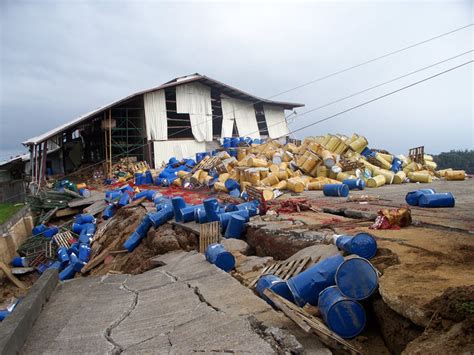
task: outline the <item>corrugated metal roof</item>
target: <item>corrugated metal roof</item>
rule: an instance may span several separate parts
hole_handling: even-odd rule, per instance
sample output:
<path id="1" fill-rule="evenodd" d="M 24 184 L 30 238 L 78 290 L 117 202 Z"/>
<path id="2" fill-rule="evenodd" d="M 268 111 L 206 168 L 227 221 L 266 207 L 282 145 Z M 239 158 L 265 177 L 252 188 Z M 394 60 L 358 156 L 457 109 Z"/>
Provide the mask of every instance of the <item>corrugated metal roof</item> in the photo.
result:
<path id="1" fill-rule="evenodd" d="M 190 75 L 176 78 L 168 82 L 157 87 L 134 93 L 126 97 L 105 105 L 78 117 L 71 121 L 57 127 L 36 137 L 31 138 L 21 143 L 26 146 L 40 143 L 57 135 L 86 121 L 101 112 L 111 108 L 116 105 L 139 96 L 150 92 L 191 82 L 199 81 L 206 85 L 216 88 L 220 90 L 229 96 L 239 98 L 243 100 L 253 101 L 282 106 L 286 109 L 291 109 L 304 106 L 304 104 L 269 100 L 260 98 L 208 77 L 197 73 Z"/>

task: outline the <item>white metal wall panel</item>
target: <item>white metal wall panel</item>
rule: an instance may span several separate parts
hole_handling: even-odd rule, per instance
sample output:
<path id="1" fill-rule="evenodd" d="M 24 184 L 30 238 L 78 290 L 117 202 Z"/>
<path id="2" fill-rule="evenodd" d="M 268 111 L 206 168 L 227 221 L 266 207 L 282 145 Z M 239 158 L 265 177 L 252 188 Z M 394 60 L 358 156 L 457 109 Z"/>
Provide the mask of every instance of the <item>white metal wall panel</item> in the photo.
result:
<path id="1" fill-rule="evenodd" d="M 189 113 L 193 135 L 198 142 L 208 141 L 212 141 L 213 135 L 212 128 L 213 124 L 212 119 L 211 94 L 210 88 L 199 83 L 188 83 L 176 87 L 176 97 L 177 113 Z"/>
<path id="2" fill-rule="evenodd" d="M 148 140 L 167 140 L 168 136 L 168 131 L 166 107 L 166 101 L 164 89 L 156 91 L 144 94 L 144 101 L 145 115 L 147 135 Z"/>
<path id="3" fill-rule="evenodd" d="M 175 157 L 178 159 L 186 158 L 190 158 L 195 159 L 195 154 L 198 152 L 202 152 L 206 151 L 206 142 L 197 142 L 194 140 L 170 140 L 166 141 L 154 141 L 154 155 L 155 167 L 161 166 L 162 162 L 167 162 L 171 157 Z"/>
<path id="4" fill-rule="evenodd" d="M 239 136 L 243 137 L 260 138 L 260 135 L 257 122 L 255 110 L 252 102 L 222 96 L 221 99 L 223 115 L 222 133 L 222 137 L 228 137 L 232 136 L 232 131 L 234 120 L 236 121 Z"/>
<path id="5" fill-rule="evenodd" d="M 266 105 L 264 103 L 263 107 L 269 135 L 270 138 L 278 138 L 289 134 L 289 130 L 285 116 L 284 109 L 278 106 Z"/>

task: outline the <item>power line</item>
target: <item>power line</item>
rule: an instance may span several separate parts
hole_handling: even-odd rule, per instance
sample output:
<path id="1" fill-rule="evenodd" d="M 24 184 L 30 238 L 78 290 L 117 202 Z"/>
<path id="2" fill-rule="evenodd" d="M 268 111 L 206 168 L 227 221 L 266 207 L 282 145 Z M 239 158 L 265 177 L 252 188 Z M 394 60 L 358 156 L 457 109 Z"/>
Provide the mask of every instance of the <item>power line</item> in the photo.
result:
<path id="1" fill-rule="evenodd" d="M 299 128 L 289 133 L 292 134 L 305 129 L 314 125 L 318 124 L 336 117 L 348 112 L 366 105 L 404 90 L 437 77 L 460 68 L 473 62 L 473 60 L 464 63 L 446 70 L 438 73 L 431 76 L 408 85 L 380 96 L 344 110 L 332 115 L 312 123 Z M 312 112 L 316 109 L 310 110 L 303 114 L 307 114 Z"/>
<path id="2" fill-rule="evenodd" d="M 465 29 L 470 27 L 474 25 L 473 23 L 469 24 L 424 40 L 407 46 L 387 53 L 369 60 L 348 67 L 323 76 L 312 80 L 278 93 L 274 95 L 267 97 L 266 100 L 276 97 L 281 95 L 301 88 L 329 78 L 374 62 L 379 60 L 402 52 L 415 47 L 435 40 L 449 35 Z M 201 122 L 168 135 L 168 138 L 188 130 L 192 128 L 224 117 L 224 114 L 213 117 L 214 118 Z M 264 102 L 262 99 L 257 101 L 247 106 L 252 106 L 256 104 Z M 232 112 L 238 111 L 237 109 Z M 231 112 L 227 112 L 230 114 Z"/>

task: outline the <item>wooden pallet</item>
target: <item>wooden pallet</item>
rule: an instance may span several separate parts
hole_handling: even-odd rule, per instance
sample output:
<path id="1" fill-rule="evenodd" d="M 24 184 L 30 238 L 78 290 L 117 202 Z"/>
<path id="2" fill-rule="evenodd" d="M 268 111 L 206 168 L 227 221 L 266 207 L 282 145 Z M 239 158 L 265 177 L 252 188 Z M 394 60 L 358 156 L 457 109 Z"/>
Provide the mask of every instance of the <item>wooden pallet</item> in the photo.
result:
<path id="1" fill-rule="evenodd" d="M 347 341 L 332 331 L 319 319 L 306 312 L 306 311 L 273 292 L 273 291 L 268 288 L 264 290 L 264 294 L 287 316 L 292 320 L 306 332 L 315 334 L 321 341 L 323 343 L 332 349 L 346 352 L 352 354 L 362 354 L 359 350 Z"/>
<path id="2" fill-rule="evenodd" d="M 249 200 L 255 200 L 259 201 L 259 210 L 261 215 L 265 214 L 268 208 L 265 200 L 263 194 L 263 190 L 257 188 L 252 186 L 247 186 L 246 191 L 249 197 Z"/>
<path id="3" fill-rule="evenodd" d="M 270 265 L 262 269 L 261 273 L 247 286 L 252 289 L 256 284 L 261 276 L 265 274 L 272 274 L 279 277 L 284 280 L 287 280 L 291 277 L 303 271 L 310 261 L 312 257 L 305 257 L 305 258 L 289 261 L 282 262 Z"/>
<path id="4" fill-rule="evenodd" d="M 97 240 L 103 236 L 106 231 L 109 224 L 111 223 L 112 219 L 108 219 L 100 225 L 93 237 L 91 243 Z"/>
<path id="5" fill-rule="evenodd" d="M 424 146 L 422 146 L 418 147 L 409 149 L 409 153 L 408 154 L 410 159 L 415 162 L 417 163 L 424 164 Z"/>
<path id="6" fill-rule="evenodd" d="M 217 222 L 204 223 L 200 225 L 199 246 L 199 252 L 204 254 L 207 248 L 210 244 L 217 243 L 221 240 L 220 226 L 220 222 L 216 221 Z"/>
<path id="7" fill-rule="evenodd" d="M 76 235 L 74 234 L 70 231 L 66 231 L 61 233 L 56 234 L 53 238 L 53 241 L 58 245 L 56 246 L 61 247 L 70 248 L 72 239 L 76 239 Z"/>

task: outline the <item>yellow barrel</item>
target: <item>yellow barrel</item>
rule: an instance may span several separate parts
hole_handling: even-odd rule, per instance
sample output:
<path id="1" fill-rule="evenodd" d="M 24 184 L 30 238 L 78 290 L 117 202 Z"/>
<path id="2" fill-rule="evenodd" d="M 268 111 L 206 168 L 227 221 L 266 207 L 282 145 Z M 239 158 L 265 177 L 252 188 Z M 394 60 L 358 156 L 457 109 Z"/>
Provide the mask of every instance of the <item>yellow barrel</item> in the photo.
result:
<path id="1" fill-rule="evenodd" d="M 335 163 L 335 159 L 333 155 L 327 150 L 322 150 L 321 153 L 321 158 L 323 162 L 326 167 L 331 168 Z"/>
<path id="2" fill-rule="evenodd" d="M 205 183 L 206 180 L 209 174 L 208 173 L 208 172 L 203 170 L 203 172 L 202 170 L 199 176 L 199 179 L 198 179 L 200 183 Z"/>
<path id="3" fill-rule="evenodd" d="M 299 178 L 292 178 L 287 181 L 287 185 L 288 189 L 294 192 L 299 193 L 304 191 L 305 187 L 305 185 L 303 181 Z"/>
<path id="4" fill-rule="evenodd" d="M 266 201 L 272 200 L 274 198 L 274 194 L 273 190 L 269 189 L 265 189 L 264 191 L 263 189 L 263 199 Z"/>
<path id="5" fill-rule="evenodd" d="M 250 169 L 246 171 L 246 181 L 250 182 L 253 186 L 257 185 L 260 180 L 260 173 L 258 170 L 254 169 Z"/>
<path id="6" fill-rule="evenodd" d="M 196 181 L 200 181 L 200 174 L 204 171 L 200 169 L 198 169 L 192 176 L 192 178 L 196 180 Z"/>
<path id="7" fill-rule="evenodd" d="M 412 172 L 408 173 L 408 178 L 413 182 L 428 183 L 432 182 L 432 178 L 430 174 L 429 173 L 419 172 Z"/>
<path id="8" fill-rule="evenodd" d="M 285 162 L 289 162 L 293 160 L 293 157 L 287 152 L 285 152 L 282 156 L 282 161 Z"/>
<path id="9" fill-rule="evenodd" d="M 393 155 L 389 154 L 381 153 L 376 153 L 376 155 L 378 155 L 387 161 L 387 162 L 392 163 L 393 159 Z"/>
<path id="10" fill-rule="evenodd" d="M 438 175 L 441 177 L 445 177 L 445 174 L 449 171 L 453 171 L 453 169 L 451 168 L 447 168 L 449 169 L 445 169 L 437 171 Z"/>
<path id="11" fill-rule="evenodd" d="M 403 170 L 407 173 L 411 171 L 416 171 L 421 170 L 421 166 L 415 162 L 410 162 Z"/>
<path id="12" fill-rule="evenodd" d="M 266 186 L 271 186 L 276 184 L 280 181 L 279 180 L 276 174 L 269 174 L 265 179 L 261 180 L 262 184 L 263 184 Z"/>
<path id="13" fill-rule="evenodd" d="M 368 179 L 367 181 L 367 185 L 370 189 L 371 188 L 379 187 L 385 184 L 385 178 L 383 175 L 379 175 Z"/>
<path id="14" fill-rule="evenodd" d="M 225 187 L 225 183 L 220 181 L 216 181 L 214 184 L 214 187 L 215 191 L 228 192 L 227 188 Z"/>
<path id="15" fill-rule="evenodd" d="M 329 170 L 326 166 L 322 165 L 319 165 L 316 169 L 316 176 L 319 177 L 328 177 L 329 175 Z"/>
<path id="16" fill-rule="evenodd" d="M 319 159 L 314 158 L 316 157 L 309 156 L 305 161 L 302 166 L 303 169 L 307 172 L 311 172 L 317 165 L 319 161 Z"/>
<path id="17" fill-rule="evenodd" d="M 286 190 L 287 188 L 287 181 L 283 180 L 282 180 L 277 184 L 272 186 L 272 188 L 282 190 Z"/>
<path id="18" fill-rule="evenodd" d="M 175 179 L 172 183 L 172 185 L 178 186 L 178 187 L 182 186 L 182 179 L 180 178 Z"/>
<path id="19" fill-rule="evenodd" d="M 279 171 L 280 170 L 278 165 L 274 164 L 271 164 L 269 168 L 269 169 L 271 173 L 275 173 Z"/>
<path id="20" fill-rule="evenodd" d="M 384 169 L 383 169 L 378 168 L 373 170 L 373 175 L 376 176 L 382 175 L 385 179 L 385 183 L 388 184 L 392 184 L 394 177 L 395 174 L 391 171 Z"/>
<path id="21" fill-rule="evenodd" d="M 325 183 L 322 181 L 315 181 L 313 182 L 309 182 L 307 186 L 308 190 L 322 190 Z"/>
<path id="22" fill-rule="evenodd" d="M 226 180 L 229 179 L 230 175 L 229 173 L 222 173 L 224 174 L 220 174 L 218 178 L 218 181 L 225 183 Z"/>
<path id="23" fill-rule="evenodd" d="M 281 164 L 280 162 L 279 169 L 280 170 L 286 170 L 288 167 L 288 163 L 286 162 L 282 162 Z"/>
<path id="24" fill-rule="evenodd" d="M 424 158 L 425 162 L 428 161 L 434 161 L 433 156 L 425 154 L 424 153 Z"/>
<path id="25" fill-rule="evenodd" d="M 251 157 L 253 158 L 249 158 L 248 161 L 249 165 L 253 167 L 267 167 L 268 164 L 266 160 L 258 158 L 257 158 Z"/>
<path id="26" fill-rule="evenodd" d="M 463 170 L 454 170 L 450 171 L 447 171 L 445 174 L 445 179 L 448 180 L 452 181 L 455 180 L 462 181 L 460 180 L 465 180 L 465 171 Z"/>
<path id="27" fill-rule="evenodd" d="M 424 166 L 425 164 L 425 167 L 432 171 L 436 170 L 437 166 L 437 165 L 434 161 L 430 161 L 426 160 Z"/>
<path id="28" fill-rule="evenodd" d="M 362 151 L 368 144 L 368 142 L 366 138 L 362 136 L 360 136 L 348 145 L 354 151 L 358 153 L 362 152 Z"/>
<path id="29" fill-rule="evenodd" d="M 386 160 L 381 154 L 382 153 L 376 153 L 375 159 L 380 163 L 382 168 L 387 169 L 387 170 L 391 168 L 391 163 Z"/>
<path id="30" fill-rule="evenodd" d="M 260 170 L 260 178 L 261 180 L 265 178 L 269 175 L 269 171 L 267 170 Z"/>
<path id="31" fill-rule="evenodd" d="M 400 184 L 404 182 L 406 178 L 406 175 L 404 171 L 398 171 L 394 176 L 393 180 L 393 184 Z"/>
<path id="32" fill-rule="evenodd" d="M 288 178 L 288 172 L 285 170 L 279 170 L 276 174 L 278 178 L 280 181 L 283 180 L 287 180 Z"/>
<path id="33" fill-rule="evenodd" d="M 177 174 L 178 177 L 181 178 L 182 178 L 188 174 L 189 174 L 189 172 L 183 171 L 178 171 Z"/>
<path id="34" fill-rule="evenodd" d="M 351 175 L 346 172 L 339 172 L 336 176 L 336 180 L 337 180 L 342 182 L 343 180 L 351 178 Z"/>
<path id="35" fill-rule="evenodd" d="M 304 164 L 307 158 L 308 157 L 304 155 L 300 155 L 296 160 L 296 164 L 298 167 L 302 167 Z"/>
<path id="36" fill-rule="evenodd" d="M 294 173 L 291 169 L 287 168 L 286 171 L 288 175 L 288 177 L 293 177 L 294 175 Z"/>

